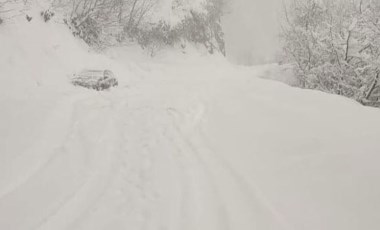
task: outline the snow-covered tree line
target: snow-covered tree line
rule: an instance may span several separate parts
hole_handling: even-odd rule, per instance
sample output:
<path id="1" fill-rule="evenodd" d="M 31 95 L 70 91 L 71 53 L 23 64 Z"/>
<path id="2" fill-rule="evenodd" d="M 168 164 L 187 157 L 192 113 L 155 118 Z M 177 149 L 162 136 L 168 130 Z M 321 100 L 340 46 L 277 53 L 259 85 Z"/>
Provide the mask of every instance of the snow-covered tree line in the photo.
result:
<path id="1" fill-rule="evenodd" d="M 178 44 L 183 46 L 188 42 L 198 43 L 204 45 L 211 53 L 217 51 L 224 53 L 224 44 L 223 35 L 220 23 L 220 18 L 223 12 L 223 4 L 224 0 L 203 0 L 197 10 L 191 7 L 186 0 L 170 0 L 172 13 L 180 13 L 178 11 L 186 11 L 182 16 L 178 22 L 174 24 L 160 17 L 160 4 L 163 4 L 163 0 L 55 0 L 52 5 L 54 10 L 60 10 L 66 12 L 67 16 L 65 20 L 66 24 L 73 30 L 74 35 L 78 36 L 85 40 L 88 44 L 96 46 L 105 46 L 134 41 L 138 43 L 144 48 L 148 49 L 152 55 L 160 48 L 166 46 L 173 46 Z"/>
<path id="2" fill-rule="evenodd" d="M 281 37 L 286 60 L 295 63 L 295 71 L 300 80 L 301 87 L 316 89 L 353 98 L 359 101 L 366 101 L 378 81 L 380 69 L 380 1 L 375 0 L 293 0 L 289 5 L 284 6 L 284 22 L 282 26 Z"/>
<path id="3" fill-rule="evenodd" d="M 210 53 L 219 52 L 225 54 L 224 39 L 220 20 L 223 13 L 225 0 L 43 0 L 39 1 L 25 0 L 0 0 L 0 24 L 9 19 L 9 14 L 13 17 L 22 16 L 29 20 L 33 18 L 25 13 L 31 5 L 44 5 L 44 9 L 40 12 L 43 20 L 48 23 L 54 16 L 56 21 L 63 20 L 72 31 L 73 35 L 82 39 L 91 46 L 98 48 L 104 48 L 115 45 L 121 45 L 125 43 L 136 42 L 153 55 L 160 49 L 166 46 L 172 46 L 185 47 L 188 42 L 203 45 Z M 166 10 L 161 6 L 168 6 Z"/>

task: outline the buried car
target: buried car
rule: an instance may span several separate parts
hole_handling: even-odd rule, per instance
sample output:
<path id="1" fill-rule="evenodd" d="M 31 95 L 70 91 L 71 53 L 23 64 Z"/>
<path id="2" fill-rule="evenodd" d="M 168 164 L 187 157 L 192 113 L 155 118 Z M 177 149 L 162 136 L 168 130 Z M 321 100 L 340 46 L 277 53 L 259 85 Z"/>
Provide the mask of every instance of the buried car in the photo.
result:
<path id="1" fill-rule="evenodd" d="M 74 85 L 96 90 L 99 91 L 109 89 L 109 88 L 118 86 L 118 82 L 111 70 L 84 70 L 72 76 L 71 83 Z"/>

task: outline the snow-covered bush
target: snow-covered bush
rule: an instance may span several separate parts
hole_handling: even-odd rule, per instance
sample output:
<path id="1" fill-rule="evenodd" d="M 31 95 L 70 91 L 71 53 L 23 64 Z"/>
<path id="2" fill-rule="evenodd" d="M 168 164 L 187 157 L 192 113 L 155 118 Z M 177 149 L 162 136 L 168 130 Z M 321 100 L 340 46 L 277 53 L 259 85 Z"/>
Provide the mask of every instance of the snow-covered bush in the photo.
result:
<path id="1" fill-rule="evenodd" d="M 45 22 L 47 22 L 51 20 L 51 19 L 55 14 L 53 11 L 49 10 L 44 10 L 46 11 L 41 11 L 40 14 L 44 21 Z"/>
<path id="2" fill-rule="evenodd" d="M 175 28 L 174 29 L 166 22 L 161 20 L 157 24 L 153 24 L 150 28 L 139 29 L 137 28 L 129 35 L 132 39 L 136 39 L 138 43 L 142 48 L 147 50 L 151 56 L 154 56 L 158 51 L 166 46 L 173 46 L 180 41 L 180 37 Z"/>
<path id="3" fill-rule="evenodd" d="M 218 43 L 216 38 L 219 34 L 219 31 L 214 31 L 214 27 L 208 20 L 208 15 L 204 13 L 198 13 L 192 11 L 190 16 L 186 17 L 176 28 L 178 32 L 184 40 L 197 44 L 201 44 L 205 46 L 210 53 L 214 53 L 216 49 L 217 50 L 224 54 L 224 43 L 221 47 Z"/>
<path id="4" fill-rule="evenodd" d="M 99 39 L 101 31 L 100 25 L 98 24 L 96 20 L 92 19 L 91 17 L 87 17 L 83 20 L 77 17 L 73 17 L 69 21 L 65 20 L 65 23 L 68 25 L 72 32 L 74 36 L 78 37 L 84 40 L 88 45 L 93 46 L 98 46 L 100 43 L 100 39 Z"/>
<path id="5" fill-rule="evenodd" d="M 67 18 L 66 22 L 70 27 L 75 35 L 79 36 L 89 44 L 104 47 L 123 41 L 126 37 L 125 34 L 129 33 L 143 23 L 147 14 L 152 8 L 157 0 L 54 0 L 53 7 L 57 10 L 65 12 Z"/>
<path id="6" fill-rule="evenodd" d="M 184 40 L 195 43 L 204 45 L 210 53 L 219 52 L 225 55 L 224 34 L 221 25 L 221 18 L 223 14 L 224 10 L 224 6 L 225 2 L 222 0 L 208 0 L 204 1 L 200 10 L 189 10 L 189 12 L 176 27 L 177 32 Z"/>
<path id="7" fill-rule="evenodd" d="M 321 90 L 327 92 L 346 96 L 361 101 L 367 97 L 379 70 L 380 56 L 380 43 L 378 38 L 380 34 L 380 3 L 376 0 L 362 1 L 364 0 L 345 1 L 323 0 L 295 0 L 284 9 L 286 23 L 283 24 L 281 36 L 286 59 L 295 64 L 295 71 L 300 80 L 302 87 Z"/>
<path id="8" fill-rule="evenodd" d="M 173 46 L 180 43 L 184 47 L 184 42 L 188 42 L 202 45 L 211 53 L 219 52 L 225 55 L 225 47 L 222 28 L 220 23 L 220 19 L 223 13 L 223 5 L 224 1 L 220 0 L 206 0 L 201 6 L 201 8 L 196 10 L 189 8 L 187 13 L 182 13 L 182 19 L 174 25 L 162 20 L 149 26 L 148 29 L 144 28 L 135 28 L 134 33 L 128 34 L 133 38 L 137 38 L 138 43 L 143 47 L 153 51 L 152 54 L 158 49 L 164 46 Z M 174 10 L 178 10 L 185 11 L 184 3 L 177 0 L 173 2 Z"/>

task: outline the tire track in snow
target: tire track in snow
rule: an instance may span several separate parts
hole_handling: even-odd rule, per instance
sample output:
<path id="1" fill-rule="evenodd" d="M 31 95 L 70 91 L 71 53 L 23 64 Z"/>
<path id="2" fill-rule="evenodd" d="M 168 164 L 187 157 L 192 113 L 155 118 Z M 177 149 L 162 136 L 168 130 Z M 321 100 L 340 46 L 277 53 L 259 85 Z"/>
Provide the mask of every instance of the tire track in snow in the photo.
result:
<path id="1" fill-rule="evenodd" d="M 198 110 L 189 114 L 190 126 L 182 127 L 186 120 L 185 116 L 175 109 L 170 109 L 171 113 L 176 114 L 181 117 L 182 122 L 175 122 L 175 126 L 178 132 L 198 161 L 207 172 L 210 179 L 214 184 L 214 189 L 218 194 L 220 202 L 223 202 L 226 210 L 224 216 L 230 216 L 229 228 L 234 229 L 250 229 L 254 228 L 263 229 L 271 229 L 275 230 L 282 229 L 293 229 L 285 220 L 283 216 L 276 211 L 257 186 L 252 187 L 244 178 L 223 159 L 214 152 L 210 150 L 209 146 L 205 144 L 206 137 L 202 129 L 202 119 L 205 114 L 204 103 L 198 102 Z M 233 206 L 240 201 L 242 205 L 232 210 Z M 188 130 L 186 135 L 183 134 Z M 229 194 L 225 193 L 229 190 Z"/>
<path id="2" fill-rule="evenodd" d="M 117 116 L 119 108 L 125 105 L 116 105 L 113 100 L 103 96 L 100 98 L 89 98 L 76 102 L 78 109 L 83 111 L 79 113 L 85 115 L 80 115 L 76 120 L 78 125 L 77 129 L 73 134 L 73 138 L 79 146 L 82 146 L 84 152 L 87 156 L 87 163 L 89 168 L 88 177 L 84 184 L 71 196 L 67 198 L 57 210 L 42 221 L 37 229 L 45 230 L 54 229 L 72 229 L 74 223 L 83 218 L 96 206 L 99 200 L 103 197 L 107 190 L 118 167 L 117 159 L 120 149 L 119 142 L 117 127 L 119 120 Z M 92 134 L 88 133 L 93 125 L 97 126 L 102 124 L 104 125 L 98 132 L 94 132 L 99 136 L 92 136 Z M 95 115 L 91 121 L 87 121 L 90 114 Z"/>
<path id="3" fill-rule="evenodd" d="M 233 186 L 236 190 L 241 196 L 235 196 L 242 198 L 246 202 L 247 206 L 250 211 L 251 218 L 253 221 L 252 226 L 256 226 L 256 228 L 263 229 L 274 229 L 272 230 L 284 229 L 289 230 L 294 229 L 286 220 L 282 214 L 277 211 L 266 197 L 258 187 L 256 184 L 250 183 L 233 168 L 223 159 L 215 154 L 215 152 L 210 150 L 209 147 L 205 147 L 204 152 L 205 160 L 207 157 L 208 162 L 212 162 L 214 170 L 222 171 L 219 175 L 224 174 L 224 180 L 229 180 L 233 182 Z"/>
<path id="4" fill-rule="evenodd" d="M 117 128 L 121 130 L 119 143 L 121 144 L 120 149 L 117 153 L 118 164 L 117 168 L 113 170 L 113 178 L 106 191 L 100 199 L 91 206 L 75 223 L 71 224 L 69 229 L 103 229 L 111 223 L 118 223 L 116 228 L 145 229 L 156 229 L 155 210 L 154 204 L 156 201 L 156 192 L 151 184 L 152 176 L 151 168 L 154 163 L 152 158 L 154 153 L 151 149 L 155 147 L 154 142 L 156 142 L 156 132 L 155 125 L 151 126 L 149 123 L 153 114 L 150 108 L 147 107 L 137 108 L 126 107 L 117 111 L 119 123 Z"/>
<path id="5" fill-rule="evenodd" d="M 40 229 L 46 226 L 46 229 L 64 229 L 65 224 L 76 216 L 66 214 L 71 212 L 78 213 L 87 208 L 85 207 L 91 205 L 98 195 L 105 189 L 112 159 L 112 151 L 101 147 L 108 136 L 114 130 L 106 131 L 110 128 L 109 124 L 102 125 L 103 121 L 108 119 L 107 111 L 110 106 L 109 101 L 104 101 L 99 103 L 98 107 L 91 100 L 95 99 L 91 96 L 77 97 L 72 106 L 74 110 L 65 110 L 60 112 L 72 111 L 72 124 L 69 128 L 65 139 L 61 144 L 61 148 L 52 155 L 39 167 L 35 173 L 27 178 L 14 189 L 0 199 L 0 226 L 4 227 L 9 230 L 30 229 Z M 96 129 L 91 129 L 92 124 L 100 125 Z M 105 150 L 105 154 L 101 156 L 102 150 Z M 82 207 L 78 207 L 75 203 L 83 205 Z M 89 123 L 86 119 L 92 119 Z"/>
<path id="6" fill-rule="evenodd" d="M 69 98 L 64 98 L 62 102 L 55 109 L 52 114 L 46 122 L 46 126 L 41 131 L 45 136 L 40 137 L 40 139 L 35 141 L 34 145 L 29 148 L 26 153 L 22 154 L 11 161 L 3 171 L 13 173 L 13 170 L 20 168 L 20 166 L 26 162 L 29 162 L 34 165 L 28 165 L 28 170 L 24 171 L 24 173 L 17 172 L 17 178 L 13 178 L 12 183 L 0 190 L 0 200 L 13 192 L 26 183 L 35 175 L 48 165 L 60 150 L 60 139 L 64 140 L 68 139 L 70 132 L 74 126 L 73 111 L 71 107 L 72 104 L 75 99 L 73 96 Z M 44 143 L 46 139 L 50 139 L 53 137 L 55 143 Z M 45 158 L 44 160 L 34 163 L 35 159 L 30 158 L 34 158 L 38 157 Z M 54 148 L 53 153 L 49 155 L 45 156 L 47 151 L 48 153 L 52 150 L 48 148 Z M 52 135 L 52 133 L 58 133 L 58 135 Z M 71 127 L 68 130 L 65 126 Z M 41 145 L 45 147 L 41 150 Z M 55 125 L 59 123 L 58 127 Z M 56 131 L 60 130 L 60 132 Z"/>
<path id="7" fill-rule="evenodd" d="M 202 195 L 210 200 L 199 200 L 195 202 L 202 202 L 202 205 L 207 205 L 204 212 L 208 217 L 213 219 L 213 222 L 208 219 L 204 223 L 210 222 L 214 225 L 210 226 L 193 226 L 188 229 L 215 229 L 226 230 L 231 229 L 226 205 L 221 197 L 213 176 L 208 166 L 200 156 L 198 149 L 194 147 L 190 141 L 188 136 L 183 133 L 179 124 L 190 122 L 194 124 L 193 119 L 187 120 L 178 109 L 168 107 L 167 112 L 170 117 L 173 130 L 170 138 L 168 137 L 178 149 L 178 153 L 181 157 L 177 157 L 179 163 L 183 169 L 183 174 L 182 181 L 189 183 L 200 183 L 195 180 L 201 180 L 200 187 L 195 187 L 191 192 L 196 193 L 196 190 L 201 190 L 198 192 L 209 193 Z M 200 118 L 198 113 L 194 120 L 196 120 Z M 189 211 L 196 212 L 201 210 L 186 210 Z M 186 209 L 187 204 L 183 204 L 185 211 Z M 195 171 L 199 173 L 198 175 L 190 171 Z M 183 188 L 189 187 L 187 186 Z"/>

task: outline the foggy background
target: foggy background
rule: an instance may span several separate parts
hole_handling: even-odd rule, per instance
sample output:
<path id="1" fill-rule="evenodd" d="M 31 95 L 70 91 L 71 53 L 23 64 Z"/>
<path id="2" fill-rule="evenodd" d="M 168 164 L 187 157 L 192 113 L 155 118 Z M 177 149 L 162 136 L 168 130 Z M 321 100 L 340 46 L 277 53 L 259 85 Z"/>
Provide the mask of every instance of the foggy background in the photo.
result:
<path id="1" fill-rule="evenodd" d="M 223 24 L 226 42 L 227 55 L 230 60 L 235 63 L 247 65 L 269 63 L 274 62 L 279 49 L 278 38 L 278 14 L 281 7 L 281 0 L 230 0 L 227 12 L 223 19 Z"/>

